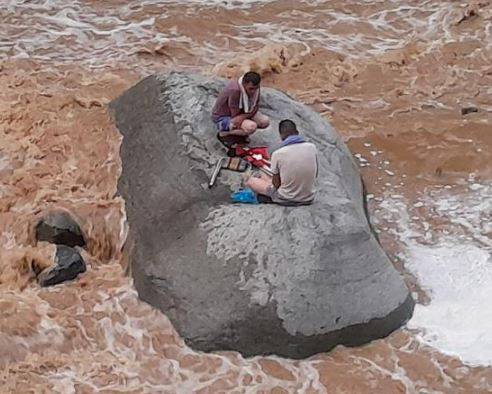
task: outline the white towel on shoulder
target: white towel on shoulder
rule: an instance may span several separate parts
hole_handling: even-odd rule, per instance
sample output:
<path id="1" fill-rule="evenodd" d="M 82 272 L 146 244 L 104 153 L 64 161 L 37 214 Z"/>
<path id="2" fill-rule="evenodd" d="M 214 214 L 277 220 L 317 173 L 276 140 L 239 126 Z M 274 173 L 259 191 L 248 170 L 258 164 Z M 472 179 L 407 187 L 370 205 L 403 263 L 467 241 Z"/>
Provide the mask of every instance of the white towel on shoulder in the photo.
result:
<path id="1" fill-rule="evenodd" d="M 239 106 L 240 110 L 241 109 L 246 113 L 250 113 L 255 107 L 258 101 L 259 96 L 260 92 L 260 87 L 256 90 L 250 104 L 250 99 L 247 93 L 244 88 L 243 83 L 242 84 L 244 75 L 242 75 L 238 80 L 239 85 L 241 92 Z"/>

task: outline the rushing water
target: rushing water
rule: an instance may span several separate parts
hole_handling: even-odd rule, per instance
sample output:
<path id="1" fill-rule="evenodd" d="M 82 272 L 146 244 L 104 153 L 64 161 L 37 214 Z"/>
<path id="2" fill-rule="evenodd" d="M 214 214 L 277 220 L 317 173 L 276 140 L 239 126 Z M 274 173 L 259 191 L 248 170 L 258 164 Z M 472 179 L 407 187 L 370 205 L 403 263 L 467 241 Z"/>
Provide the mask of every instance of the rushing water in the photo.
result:
<path id="1" fill-rule="evenodd" d="M 492 1 L 369 0 L 361 1 L 256 1 L 252 0 L 176 1 L 5 1 L 0 1 L 0 311 L 0 387 L 2 392 L 227 392 L 492 392 L 492 316 L 488 303 L 492 287 L 491 194 L 492 164 Z M 361 348 L 341 348 L 301 361 L 267 357 L 244 359 L 236 353 L 203 354 L 187 348 L 164 315 L 140 301 L 125 270 L 127 262 L 121 251 L 126 235 L 124 201 L 114 195 L 120 170 L 119 148 L 120 136 L 107 115 L 105 105 L 146 74 L 178 69 L 230 77 L 250 67 L 263 73 L 266 84 L 284 89 L 328 118 L 347 141 L 361 167 L 371 198 L 369 206 L 382 243 L 419 302 L 409 326 Z M 40 213 L 57 207 L 69 211 L 79 219 L 88 238 L 88 272 L 75 282 L 43 290 L 32 281 L 31 264 L 47 264 L 54 250 L 48 245 L 33 246 L 32 227 Z M 462 116 L 465 107 L 475 107 L 478 111 Z"/>

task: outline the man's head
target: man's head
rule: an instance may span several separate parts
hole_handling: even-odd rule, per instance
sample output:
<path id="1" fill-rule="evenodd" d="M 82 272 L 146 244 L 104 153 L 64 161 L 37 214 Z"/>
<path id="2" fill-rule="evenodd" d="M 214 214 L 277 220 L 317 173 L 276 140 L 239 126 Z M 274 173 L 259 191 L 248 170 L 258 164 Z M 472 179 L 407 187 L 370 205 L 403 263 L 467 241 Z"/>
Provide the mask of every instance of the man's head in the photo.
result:
<path id="1" fill-rule="evenodd" d="M 299 133 L 297 129 L 296 124 L 292 121 L 288 119 L 284 119 L 286 120 L 282 120 L 279 124 L 279 131 L 282 141 L 289 137 L 290 136 L 294 135 L 298 135 Z"/>
<path id="2" fill-rule="evenodd" d="M 253 95 L 259 87 L 260 85 L 261 80 L 261 76 L 257 73 L 252 71 L 248 71 L 250 72 L 245 73 L 243 77 L 242 83 L 244 87 L 244 88 L 248 95 Z"/>

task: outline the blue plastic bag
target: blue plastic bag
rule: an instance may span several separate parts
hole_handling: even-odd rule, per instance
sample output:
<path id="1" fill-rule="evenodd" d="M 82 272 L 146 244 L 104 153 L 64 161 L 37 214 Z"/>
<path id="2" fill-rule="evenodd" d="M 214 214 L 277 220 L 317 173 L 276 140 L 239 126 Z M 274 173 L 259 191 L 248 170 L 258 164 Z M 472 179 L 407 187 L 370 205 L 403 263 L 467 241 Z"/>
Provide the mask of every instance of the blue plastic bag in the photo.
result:
<path id="1" fill-rule="evenodd" d="M 258 204 L 257 196 L 256 195 L 251 189 L 247 188 L 245 189 L 241 189 L 231 194 L 231 198 L 233 202 L 239 203 Z"/>

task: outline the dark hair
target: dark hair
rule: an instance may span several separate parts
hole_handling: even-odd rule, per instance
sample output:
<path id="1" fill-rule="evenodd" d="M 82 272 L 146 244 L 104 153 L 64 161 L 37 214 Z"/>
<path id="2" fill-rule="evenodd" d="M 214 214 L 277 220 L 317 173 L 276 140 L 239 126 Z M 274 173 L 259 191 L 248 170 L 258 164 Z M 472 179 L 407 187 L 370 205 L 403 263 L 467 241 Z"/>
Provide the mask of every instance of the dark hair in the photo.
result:
<path id="1" fill-rule="evenodd" d="M 291 135 L 297 135 L 298 131 L 296 125 L 292 120 L 286 119 L 282 120 L 279 124 L 279 132 L 283 139 Z"/>
<path id="2" fill-rule="evenodd" d="M 261 76 L 257 73 L 252 71 L 248 71 L 250 72 L 245 73 L 243 77 L 243 82 L 246 83 L 251 83 L 255 86 L 257 86 L 259 85 L 261 81 Z"/>

